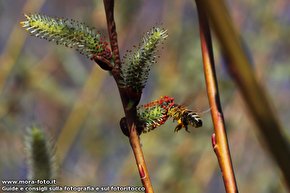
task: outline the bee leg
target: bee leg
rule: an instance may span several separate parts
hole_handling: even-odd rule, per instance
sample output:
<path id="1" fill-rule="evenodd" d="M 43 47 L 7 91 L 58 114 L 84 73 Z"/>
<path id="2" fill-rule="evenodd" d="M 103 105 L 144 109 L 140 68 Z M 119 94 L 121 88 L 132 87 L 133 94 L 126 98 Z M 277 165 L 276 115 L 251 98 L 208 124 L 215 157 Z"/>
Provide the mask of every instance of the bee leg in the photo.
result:
<path id="1" fill-rule="evenodd" d="M 189 134 L 190 132 L 188 129 L 188 125 L 184 125 L 185 129 Z"/>
<path id="2" fill-rule="evenodd" d="M 175 127 L 174 132 L 177 132 L 182 129 L 182 124 L 179 124 Z"/>
<path id="3" fill-rule="evenodd" d="M 181 119 L 181 121 L 180 121 L 184 127 L 187 132 L 190 133 L 190 131 L 188 129 L 188 119 L 187 121 L 186 117 L 183 116 Z"/>
<path id="4" fill-rule="evenodd" d="M 178 122 L 178 125 L 175 127 L 174 132 L 177 132 L 182 129 L 183 125 L 181 120 L 180 119 L 176 122 Z"/>

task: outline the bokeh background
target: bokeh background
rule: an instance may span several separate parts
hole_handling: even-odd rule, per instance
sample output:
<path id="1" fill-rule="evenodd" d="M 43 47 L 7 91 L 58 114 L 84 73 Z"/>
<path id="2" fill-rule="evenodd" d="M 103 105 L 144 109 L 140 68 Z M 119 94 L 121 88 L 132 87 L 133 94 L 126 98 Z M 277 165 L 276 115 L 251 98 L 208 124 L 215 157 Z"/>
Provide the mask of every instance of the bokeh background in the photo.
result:
<path id="1" fill-rule="evenodd" d="M 0 179 L 26 179 L 28 171 L 24 140 L 28 127 L 35 125 L 41 127 L 56 146 L 58 173 L 57 182 L 61 185 L 130 185 L 141 186 L 134 158 L 127 138 L 122 133 L 119 127 L 119 120 L 124 115 L 117 88 L 112 77 L 91 61 L 71 49 L 30 36 L 18 23 L 25 19 L 23 13 L 41 13 L 51 16 L 71 18 L 95 27 L 107 37 L 106 22 L 102 1 L 98 0 L 68 1 L 46 0 L 0 0 L 0 157 Z M 180 0 L 158 1 L 116 0 L 115 13 L 119 41 L 122 56 L 134 45 L 138 45 L 144 33 L 153 26 L 160 25 L 168 30 L 169 35 L 159 52 L 160 57 L 157 64 L 153 66 L 149 79 L 140 103 L 143 104 L 165 95 L 175 97 L 177 103 L 183 104 L 200 113 L 205 125 L 188 133 L 183 130 L 176 134 L 173 130 L 176 124 L 170 121 L 153 132 L 141 136 L 141 142 L 155 192 L 181 192 L 185 193 L 202 192 L 224 192 L 223 182 L 216 158 L 211 145 L 211 136 L 213 132 L 203 74 L 196 8 L 193 0 Z M 288 0 L 266 1 L 227 1 L 236 28 L 240 33 L 259 80 L 269 93 L 273 105 L 284 129 L 283 134 L 290 140 L 290 105 L 289 101 L 290 95 L 290 4 Z M 219 47 L 215 46 L 216 67 L 222 104 L 224 112 L 233 163 L 240 192 L 270 193 L 275 192 L 287 192 L 280 172 L 267 150 L 247 110 L 239 92 L 224 68 L 223 59 L 220 55 Z"/>

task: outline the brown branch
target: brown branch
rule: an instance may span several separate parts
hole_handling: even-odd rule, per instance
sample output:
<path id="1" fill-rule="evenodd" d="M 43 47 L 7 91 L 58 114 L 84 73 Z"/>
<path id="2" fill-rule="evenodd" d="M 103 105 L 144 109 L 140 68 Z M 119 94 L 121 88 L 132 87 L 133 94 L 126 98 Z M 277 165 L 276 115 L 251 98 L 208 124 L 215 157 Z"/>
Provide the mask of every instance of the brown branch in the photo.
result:
<path id="1" fill-rule="evenodd" d="M 212 140 L 213 148 L 216 154 L 223 177 L 224 185 L 227 193 L 234 193 L 238 192 L 230 154 L 223 115 L 219 96 L 217 80 L 215 72 L 213 51 L 212 46 L 211 36 L 207 18 L 205 14 L 201 8 L 198 0 L 196 0 L 199 21 L 201 46 L 202 52 L 204 71 L 206 82 L 208 97 L 211 109 L 211 113 L 215 132 L 212 136 Z"/>
<path id="2" fill-rule="evenodd" d="M 95 62 L 104 70 L 110 71 L 112 70 L 114 66 L 112 65 L 110 61 L 105 58 L 101 56 L 96 56 L 94 59 Z"/>
<path id="3" fill-rule="evenodd" d="M 236 82 L 239 88 L 251 114 L 259 129 L 273 158 L 280 168 L 284 176 L 285 181 L 290 190 L 290 151 L 289 144 L 281 132 L 282 128 L 265 91 L 258 82 L 246 56 L 232 22 L 229 16 L 228 10 L 226 9 L 225 2 L 221 0 L 204 0 L 199 2 L 203 9 L 207 11 L 208 16 L 211 22 L 224 53 L 229 62 L 227 64 L 228 70 L 232 77 Z"/>
<path id="4" fill-rule="evenodd" d="M 114 63 L 115 64 L 114 68 L 114 72 L 112 72 L 118 74 L 121 66 L 120 54 L 119 53 L 118 42 L 117 37 L 116 26 L 114 18 L 114 0 L 103 0 L 104 4 L 107 21 L 107 25 L 110 41 L 111 48 L 113 53 Z"/>
<path id="5" fill-rule="evenodd" d="M 113 70 L 112 68 L 112 73 L 115 79 L 118 86 L 120 95 L 122 102 L 128 127 L 130 132 L 129 139 L 135 158 L 140 177 L 142 183 L 145 188 L 145 193 L 154 193 L 153 188 L 150 180 L 149 175 L 145 161 L 141 147 L 139 138 L 138 133 L 136 129 L 137 121 L 137 112 L 136 107 L 138 104 L 141 97 L 141 93 L 137 93 L 129 88 L 124 88 L 119 86 L 121 64 L 119 51 L 117 37 L 116 27 L 114 19 L 114 0 L 103 0 L 104 5 L 106 14 L 108 31 L 110 40 L 111 47 L 113 54 L 114 62 L 115 64 Z"/>

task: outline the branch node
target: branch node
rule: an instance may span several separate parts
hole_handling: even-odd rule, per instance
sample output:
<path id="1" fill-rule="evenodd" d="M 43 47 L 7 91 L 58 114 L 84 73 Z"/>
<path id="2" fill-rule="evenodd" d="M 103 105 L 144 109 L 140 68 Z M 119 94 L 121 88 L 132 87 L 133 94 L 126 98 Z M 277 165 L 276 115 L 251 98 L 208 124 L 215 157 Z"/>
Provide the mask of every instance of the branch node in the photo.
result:
<path id="1" fill-rule="evenodd" d="M 212 145 L 213 149 L 217 156 L 218 151 L 217 153 L 218 147 L 216 138 L 216 134 L 214 132 L 211 137 Z"/>
<path id="2" fill-rule="evenodd" d="M 145 179 L 146 178 L 146 174 L 145 174 L 143 166 L 140 164 L 139 163 L 138 168 L 140 176 L 141 179 Z"/>
<path id="3" fill-rule="evenodd" d="M 121 118 L 121 119 L 119 123 L 120 127 L 122 131 L 125 136 L 129 137 L 129 130 L 127 126 L 127 122 L 125 117 Z"/>
<path id="4" fill-rule="evenodd" d="M 113 68 L 113 66 L 110 61 L 105 58 L 101 56 L 96 56 L 93 58 L 96 63 L 104 70 L 111 71 Z"/>

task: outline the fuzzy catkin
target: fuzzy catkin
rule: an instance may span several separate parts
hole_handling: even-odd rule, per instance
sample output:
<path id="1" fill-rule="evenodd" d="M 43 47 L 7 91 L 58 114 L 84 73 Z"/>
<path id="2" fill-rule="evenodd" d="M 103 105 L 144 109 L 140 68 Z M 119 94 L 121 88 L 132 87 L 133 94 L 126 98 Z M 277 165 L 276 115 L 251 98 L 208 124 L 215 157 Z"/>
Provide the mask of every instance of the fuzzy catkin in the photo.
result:
<path id="1" fill-rule="evenodd" d="M 131 87 L 134 91 L 140 92 L 144 88 L 148 78 L 150 69 L 152 64 L 156 63 L 156 54 L 158 46 L 162 43 L 162 41 L 166 39 L 167 35 L 167 31 L 161 28 L 157 27 L 153 27 L 150 31 L 146 33 L 142 40 L 138 48 L 133 52 L 127 55 L 123 59 L 123 64 L 121 70 L 121 74 L 122 80 L 121 84 L 125 87 Z"/>
<path id="2" fill-rule="evenodd" d="M 102 40 L 100 33 L 96 32 L 96 30 L 82 23 L 72 20 L 60 18 L 53 18 L 45 15 L 35 14 L 25 15 L 27 20 L 19 23 L 32 35 L 44 39 L 55 42 L 57 44 L 63 45 L 75 49 L 84 55 L 91 59 L 95 59 L 96 56 L 101 56 L 108 60 L 112 60 L 112 53 L 108 47 L 108 43 Z"/>

